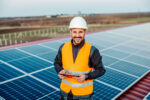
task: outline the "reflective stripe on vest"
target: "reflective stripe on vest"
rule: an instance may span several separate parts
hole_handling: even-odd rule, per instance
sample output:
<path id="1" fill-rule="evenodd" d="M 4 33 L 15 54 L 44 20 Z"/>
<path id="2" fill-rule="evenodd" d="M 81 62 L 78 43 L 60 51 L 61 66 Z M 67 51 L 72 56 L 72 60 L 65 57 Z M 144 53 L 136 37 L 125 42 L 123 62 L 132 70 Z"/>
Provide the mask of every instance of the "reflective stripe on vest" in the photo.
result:
<path id="1" fill-rule="evenodd" d="M 64 79 L 63 78 L 62 82 L 73 87 L 85 87 L 91 85 L 93 85 L 93 81 L 91 81 L 84 83 L 71 83 L 71 82 Z"/>
<path id="2" fill-rule="evenodd" d="M 74 75 L 86 74 L 90 72 L 91 71 L 78 72 L 80 71 L 73 71 L 65 69 L 64 69 L 66 72 L 71 74 Z"/>

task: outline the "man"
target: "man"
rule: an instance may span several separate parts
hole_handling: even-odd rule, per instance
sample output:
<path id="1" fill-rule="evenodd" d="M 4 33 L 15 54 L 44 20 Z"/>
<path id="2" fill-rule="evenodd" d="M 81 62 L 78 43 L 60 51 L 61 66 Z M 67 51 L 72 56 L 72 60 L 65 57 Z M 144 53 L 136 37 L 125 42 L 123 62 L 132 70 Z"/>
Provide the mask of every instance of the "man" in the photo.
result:
<path id="1" fill-rule="evenodd" d="M 61 45 L 55 59 L 54 65 L 60 79 L 62 79 L 60 87 L 60 94 L 61 92 L 60 100 L 92 100 L 93 90 L 93 79 L 95 79 L 105 74 L 105 70 L 102 63 L 102 58 L 100 54 L 98 49 L 85 41 L 85 36 L 87 28 L 87 25 L 85 20 L 81 17 L 75 17 L 71 20 L 69 28 L 70 30 L 70 34 L 72 38 L 72 40 Z"/>

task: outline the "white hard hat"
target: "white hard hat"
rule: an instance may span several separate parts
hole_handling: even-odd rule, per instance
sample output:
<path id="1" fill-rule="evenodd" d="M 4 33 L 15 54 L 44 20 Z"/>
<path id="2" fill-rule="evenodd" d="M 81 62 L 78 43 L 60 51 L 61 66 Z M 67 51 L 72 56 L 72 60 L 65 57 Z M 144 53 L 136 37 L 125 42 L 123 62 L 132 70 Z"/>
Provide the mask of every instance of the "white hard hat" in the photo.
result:
<path id="1" fill-rule="evenodd" d="M 79 17 L 74 17 L 71 21 L 69 27 L 69 29 L 74 28 L 79 28 L 88 29 L 87 24 L 85 20 L 86 19 L 82 19 L 84 18 L 77 16 Z"/>

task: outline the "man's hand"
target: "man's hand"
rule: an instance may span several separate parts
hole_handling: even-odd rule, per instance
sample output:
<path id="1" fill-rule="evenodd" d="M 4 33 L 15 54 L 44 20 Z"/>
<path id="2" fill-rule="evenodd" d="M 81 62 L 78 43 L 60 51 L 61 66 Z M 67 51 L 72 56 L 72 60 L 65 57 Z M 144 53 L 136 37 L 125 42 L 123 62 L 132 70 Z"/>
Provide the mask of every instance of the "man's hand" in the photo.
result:
<path id="1" fill-rule="evenodd" d="M 66 71 L 64 69 L 60 71 L 58 75 L 60 79 L 64 79 L 68 77 L 60 74 L 66 74 Z"/>
<path id="2" fill-rule="evenodd" d="M 74 77 L 74 79 L 75 79 L 80 82 L 80 83 L 84 81 L 86 77 L 86 75 L 82 74 L 80 75 L 78 76 L 80 77 Z"/>

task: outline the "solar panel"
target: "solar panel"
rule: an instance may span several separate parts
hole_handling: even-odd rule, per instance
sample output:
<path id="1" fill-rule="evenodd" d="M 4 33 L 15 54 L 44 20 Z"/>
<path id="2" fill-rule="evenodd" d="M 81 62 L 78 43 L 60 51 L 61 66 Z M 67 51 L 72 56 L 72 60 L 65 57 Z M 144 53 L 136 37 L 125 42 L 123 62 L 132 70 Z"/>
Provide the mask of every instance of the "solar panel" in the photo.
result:
<path id="1" fill-rule="evenodd" d="M 112 49 L 117 50 L 127 53 L 131 54 L 135 53 L 133 52 L 140 50 L 132 47 L 130 47 L 126 45 L 120 45 L 118 46 L 117 46 Z"/>
<path id="2" fill-rule="evenodd" d="M 150 100 L 150 93 L 148 93 L 146 97 L 145 96 L 144 100 Z"/>
<path id="3" fill-rule="evenodd" d="M 56 93 L 53 91 L 58 91 L 54 89 L 53 88 L 46 85 L 28 76 L 22 78 L 9 82 L 8 82 L 4 84 L 0 85 L 1 89 L 0 87 L 0 92 L 1 96 L 5 98 L 6 99 L 10 100 L 17 99 L 23 100 L 24 99 L 37 99 L 42 97 L 46 95 L 47 94 L 52 93 L 50 92 Z"/>
<path id="4" fill-rule="evenodd" d="M 126 57 L 130 55 L 127 53 L 126 53 L 119 51 L 111 49 L 106 50 L 102 51 L 102 55 L 103 54 L 115 57 L 120 59 Z"/>
<path id="5" fill-rule="evenodd" d="M 138 65 L 124 61 L 120 61 L 115 63 L 111 65 L 110 66 L 110 67 L 123 71 L 131 74 L 139 77 L 141 76 L 149 70 L 149 69 L 143 66 L 139 65 Z"/>
<path id="6" fill-rule="evenodd" d="M 107 66 L 117 61 L 118 61 L 118 59 L 110 57 L 110 56 L 103 55 L 102 58 L 103 64 Z"/>
<path id="7" fill-rule="evenodd" d="M 149 47 L 147 51 L 146 50 L 142 50 L 137 53 L 137 55 L 147 57 L 145 58 L 150 58 L 150 51 L 148 51 L 149 49 Z"/>
<path id="8" fill-rule="evenodd" d="M 54 86 L 58 88 L 60 87 L 60 83 L 61 81 L 58 77 L 58 76 L 55 71 L 54 68 L 50 68 L 52 69 L 49 69 L 42 71 L 38 73 L 33 74 L 33 76 L 34 76 L 48 83 L 53 85 Z"/>
<path id="9" fill-rule="evenodd" d="M 31 56 L 31 57 L 26 58 L 14 61 L 10 62 L 9 63 L 14 66 L 28 73 L 38 70 L 40 70 L 40 69 L 48 67 L 52 65 L 52 64 L 41 59 L 34 57 Z"/>
<path id="10" fill-rule="evenodd" d="M 150 68 L 150 63 L 148 58 L 138 56 L 134 55 L 133 55 L 129 57 L 125 59 L 125 60 L 135 63 L 142 65 L 143 65 Z"/>
<path id="11" fill-rule="evenodd" d="M 97 100 L 109 100 L 115 97 L 120 91 L 107 85 L 101 83 L 96 81 L 94 81 L 94 91 L 95 89 L 94 94 L 94 98 L 92 99 Z"/>
<path id="12" fill-rule="evenodd" d="M 1 51 L 0 54 L 0 60 L 7 61 L 14 60 L 19 58 L 28 57 L 29 55 L 21 52 L 15 49 L 8 49 L 10 50 Z"/>
<path id="13" fill-rule="evenodd" d="M 57 100 L 60 96 L 60 95 L 59 91 L 53 91 L 55 92 L 50 92 L 50 93 L 42 97 L 37 99 L 38 100 Z"/>
<path id="14" fill-rule="evenodd" d="M 51 51 L 53 52 L 48 52 L 40 54 L 38 54 L 38 56 L 51 61 L 54 62 L 55 57 L 57 53 L 57 51 Z"/>
<path id="15" fill-rule="evenodd" d="M 50 42 L 42 43 L 42 46 L 51 47 L 49 48 L 55 49 L 57 49 L 55 50 L 59 49 L 59 47 L 63 42 L 62 40 L 62 42 L 57 40 L 57 41 Z M 56 46 L 56 44 L 57 44 L 57 45 Z"/>
<path id="16" fill-rule="evenodd" d="M 43 48 L 42 46 L 38 45 L 33 45 L 31 46 L 27 46 L 19 48 L 20 49 L 22 50 L 36 55 L 37 54 L 48 52 L 53 51 L 48 48 Z"/>
<path id="17" fill-rule="evenodd" d="M 108 68 L 106 68 L 106 72 L 105 75 L 97 79 L 98 80 L 99 80 L 106 83 L 119 88 L 122 90 L 124 89 L 134 82 L 137 78 L 123 73 L 119 72 L 114 69 L 115 70 Z"/>
<path id="18" fill-rule="evenodd" d="M 21 75 L 22 75 L 24 74 L 10 67 L 9 66 L 2 63 L 0 63 L 0 82 L 6 81 L 6 80 L 17 77 Z"/>
<path id="19" fill-rule="evenodd" d="M 86 35 L 86 40 L 98 48 L 103 58 L 103 62 L 105 66 L 106 71 L 105 75 L 99 78 L 94 81 L 94 100 L 107 100 L 114 99 L 123 92 L 131 86 L 145 74 L 150 71 L 150 50 L 149 52 L 150 46 L 150 39 L 149 41 L 150 36 L 150 32 L 149 27 L 150 27 L 150 23 L 145 23 L 147 24 L 138 25 L 101 32 L 94 32 L 96 33 Z M 0 50 L 0 99 L 36 99 L 40 100 L 53 99 L 59 99 L 59 86 L 61 81 L 58 77 L 53 65 L 54 59 L 58 51 L 59 46 L 65 42 L 70 40 L 70 38 L 62 39 L 29 45 L 15 48 L 11 49 Z"/>

